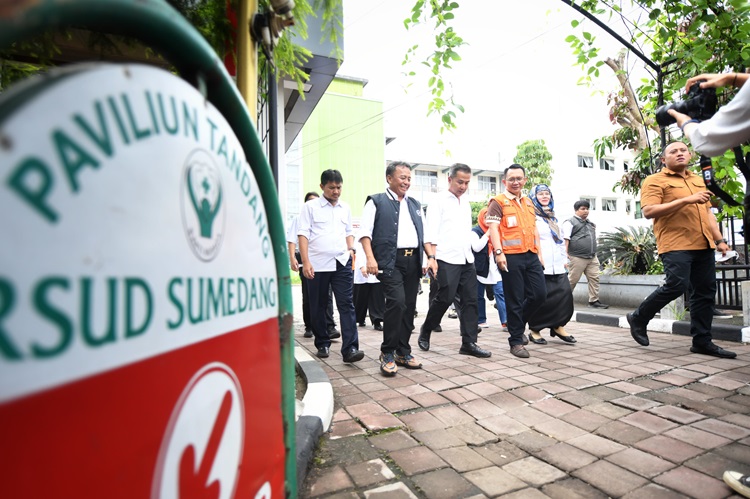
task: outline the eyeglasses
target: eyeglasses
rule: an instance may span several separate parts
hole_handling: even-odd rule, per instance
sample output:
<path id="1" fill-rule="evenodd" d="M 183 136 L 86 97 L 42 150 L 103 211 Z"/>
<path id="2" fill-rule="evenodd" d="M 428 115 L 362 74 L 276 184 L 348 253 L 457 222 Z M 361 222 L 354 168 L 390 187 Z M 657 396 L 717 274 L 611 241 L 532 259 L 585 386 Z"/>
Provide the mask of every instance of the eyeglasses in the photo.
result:
<path id="1" fill-rule="evenodd" d="M 521 177 L 519 178 L 508 178 L 507 177 L 506 182 L 511 183 L 520 183 L 524 181 L 525 179 L 525 177 Z"/>

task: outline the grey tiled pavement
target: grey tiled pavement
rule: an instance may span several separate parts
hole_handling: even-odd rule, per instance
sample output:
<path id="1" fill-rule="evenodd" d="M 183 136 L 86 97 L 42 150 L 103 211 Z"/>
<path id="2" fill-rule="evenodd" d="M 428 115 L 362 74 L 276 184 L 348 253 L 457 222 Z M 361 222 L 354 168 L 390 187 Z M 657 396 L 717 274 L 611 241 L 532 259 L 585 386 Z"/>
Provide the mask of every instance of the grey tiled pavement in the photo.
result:
<path id="1" fill-rule="evenodd" d="M 369 325 L 359 330 L 360 345 L 367 357 L 354 365 L 343 364 L 336 341 L 329 358 L 320 361 L 334 386 L 335 406 L 332 430 L 323 436 L 307 479 L 300 486 L 300 497 L 373 498 L 451 498 L 478 497 L 537 498 L 666 498 L 689 497 L 700 499 L 734 497 L 720 477 L 725 469 L 750 470 L 750 345 L 716 342 L 738 353 L 737 359 L 725 360 L 689 353 L 690 337 L 651 332 L 651 347 L 641 347 L 632 340 L 627 329 L 572 322 L 565 328 L 579 340 L 573 346 L 547 336 L 548 345 L 529 345 L 530 359 L 517 359 L 508 352 L 507 333 L 500 332 L 498 317 L 489 304 L 490 326 L 479 335 L 479 344 L 494 353 L 488 360 L 459 355 L 458 320 L 443 318 L 443 333 L 433 333 L 430 352 L 419 351 L 412 336 L 413 352 L 424 364 L 423 370 L 400 369 L 395 378 L 382 377 L 377 359 L 382 335 Z M 296 342 L 314 354 L 313 340 L 303 338 L 301 323 L 296 325 Z M 427 308 L 426 293 L 420 296 L 416 326 L 418 331 Z"/>

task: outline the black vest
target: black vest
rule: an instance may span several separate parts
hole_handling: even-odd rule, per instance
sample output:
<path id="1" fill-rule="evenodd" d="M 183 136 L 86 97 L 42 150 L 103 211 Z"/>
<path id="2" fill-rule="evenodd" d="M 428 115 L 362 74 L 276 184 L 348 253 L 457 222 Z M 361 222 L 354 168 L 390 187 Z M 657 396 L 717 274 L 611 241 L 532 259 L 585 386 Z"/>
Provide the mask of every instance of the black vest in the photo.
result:
<path id="1" fill-rule="evenodd" d="M 379 193 L 370 196 L 366 199 L 372 200 L 376 208 L 371 244 L 374 257 L 378 263 L 378 267 L 386 277 L 391 274 L 395 268 L 400 202 L 391 198 L 388 193 Z M 418 240 L 418 249 L 421 265 L 423 242 L 423 228 L 420 202 L 411 197 L 406 197 L 409 208 L 409 213 L 416 229 Z"/>
<path id="2" fill-rule="evenodd" d="M 488 277 L 490 264 L 489 261 L 489 255 L 487 249 L 487 244 L 478 252 L 473 252 L 475 261 L 474 262 L 476 270 L 477 275 L 484 278 Z M 481 240 L 485 232 L 477 225 L 472 228 L 472 231 L 476 233 Z"/>
<path id="3" fill-rule="evenodd" d="M 595 225 L 587 219 L 585 221 L 575 216 L 568 220 L 572 225 L 572 229 L 568 247 L 568 255 L 586 259 L 592 259 L 596 254 L 597 245 L 596 238 Z"/>

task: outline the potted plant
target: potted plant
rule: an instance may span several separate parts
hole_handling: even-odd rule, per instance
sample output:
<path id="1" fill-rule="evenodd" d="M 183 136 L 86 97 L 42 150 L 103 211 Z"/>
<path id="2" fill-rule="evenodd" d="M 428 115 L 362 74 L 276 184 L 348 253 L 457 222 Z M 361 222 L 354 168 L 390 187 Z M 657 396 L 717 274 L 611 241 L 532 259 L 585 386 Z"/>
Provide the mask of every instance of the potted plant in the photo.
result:
<path id="1" fill-rule="evenodd" d="M 599 295 L 601 300 L 616 307 L 635 308 L 664 281 L 663 267 L 657 253 L 655 237 L 651 227 L 617 227 L 614 231 L 600 234 L 597 255 L 604 268 L 600 278 L 600 288 Z M 578 303 L 588 299 L 587 288 L 579 284 L 574 291 L 574 298 Z"/>

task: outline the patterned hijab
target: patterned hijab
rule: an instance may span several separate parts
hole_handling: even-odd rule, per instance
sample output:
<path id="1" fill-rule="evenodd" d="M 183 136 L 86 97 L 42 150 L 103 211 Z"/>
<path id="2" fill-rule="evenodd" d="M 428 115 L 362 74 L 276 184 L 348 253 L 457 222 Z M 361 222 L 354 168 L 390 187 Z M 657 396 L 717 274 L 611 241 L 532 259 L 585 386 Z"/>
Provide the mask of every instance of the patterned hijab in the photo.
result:
<path id="1" fill-rule="evenodd" d="M 548 185 L 544 184 L 537 184 L 534 188 L 530 195 L 530 197 L 534 205 L 536 215 L 546 222 L 549 227 L 555 243 L 559 244 L 563 244 L 563 238 L 560 229 L 558 225 L 558 221 L 554 213 L 554 199 Z M 546 191 L 550 193 L 550 201 L 548 206 L 542 206 L 537 198 L 537 194 L 542 191 Z"/>

